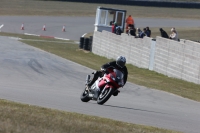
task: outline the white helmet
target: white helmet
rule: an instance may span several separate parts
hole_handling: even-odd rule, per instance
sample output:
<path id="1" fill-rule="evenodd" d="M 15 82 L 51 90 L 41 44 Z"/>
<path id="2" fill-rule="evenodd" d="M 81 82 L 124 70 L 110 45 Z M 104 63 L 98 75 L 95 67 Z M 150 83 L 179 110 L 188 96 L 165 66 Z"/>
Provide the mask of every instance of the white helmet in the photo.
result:
<path id="1" fill-rule="evenodd" d="M 122 68 L 125 66 L 126 62 L 126 58 L 122 56 L 118 56 L 120 57 L 117 57 L 116 62 L 117 65 Z"/>

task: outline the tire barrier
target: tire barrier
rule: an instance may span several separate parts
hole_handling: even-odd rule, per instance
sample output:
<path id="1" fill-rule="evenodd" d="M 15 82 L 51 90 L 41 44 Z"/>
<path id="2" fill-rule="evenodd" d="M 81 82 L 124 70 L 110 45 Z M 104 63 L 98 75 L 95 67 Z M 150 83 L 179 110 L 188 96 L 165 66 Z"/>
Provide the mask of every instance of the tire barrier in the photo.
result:
<path id="1" fill-rule="evenodd" d="M 92 46 L 93 36 L 91 36 L 88 38 L 80 37 L 79 48 L 82 49 L 89 51 L 93 50 L 92 49 Z"/>
<path id="2" fill-rule="evenodd" d="M 80 41 L 79 46 L 80 49 L 83 49 L 84 41 L 84 37 L 80 37 Z"/>
<path id="3" fill-rule="evenodd" d="M 84 44 L 83 49 L 85 50 L 89 50 L 89 38 L 84 38 Z"/>

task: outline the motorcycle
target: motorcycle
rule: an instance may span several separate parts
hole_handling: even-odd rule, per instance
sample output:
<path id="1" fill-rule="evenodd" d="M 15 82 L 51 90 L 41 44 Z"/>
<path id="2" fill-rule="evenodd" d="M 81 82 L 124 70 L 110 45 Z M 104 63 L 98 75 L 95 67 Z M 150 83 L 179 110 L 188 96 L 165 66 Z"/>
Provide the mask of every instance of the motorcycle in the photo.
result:
<path id="1" fill-rule="evenodd" d="M 123 81 L 124 74 L 120 71 L 114 68 L 108 68 L 103 76 L 104 77 L 99 77 L 94 83 L 91 87 L 86 86 L 83 92 L 82 93 L 80 98 L 82 102 L 87 102 L 91 100 L 93 100 L 97 101 L 97 103 L 101 105 L 105 103 L 112 95 L 114 95 L 119 92 L 118 89 L 124 85 L 124 79 Z M 87 75 L 86 80 L 86 84 L 89 83 L 90 79 L 90 75 Z M 99 91 L 99 93 L 96 92 Z M 97 94 L 99 95 L 94 95 Z M 94 74 L 93 72 L 92 74 Z"/>

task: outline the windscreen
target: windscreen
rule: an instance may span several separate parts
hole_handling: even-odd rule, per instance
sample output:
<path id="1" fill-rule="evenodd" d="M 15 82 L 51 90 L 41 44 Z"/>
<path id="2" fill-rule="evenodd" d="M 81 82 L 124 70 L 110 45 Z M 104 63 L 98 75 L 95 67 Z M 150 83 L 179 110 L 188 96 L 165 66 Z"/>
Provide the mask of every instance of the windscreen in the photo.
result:
<path id="1" fill-rule="evenodd" d="M 113 69 L 113 71 L 115 74 L 116 75 L 115 80 L 119 85 L 124 85 L 123 79 L 124 75 L 122 72 L 116 69 Z"/>

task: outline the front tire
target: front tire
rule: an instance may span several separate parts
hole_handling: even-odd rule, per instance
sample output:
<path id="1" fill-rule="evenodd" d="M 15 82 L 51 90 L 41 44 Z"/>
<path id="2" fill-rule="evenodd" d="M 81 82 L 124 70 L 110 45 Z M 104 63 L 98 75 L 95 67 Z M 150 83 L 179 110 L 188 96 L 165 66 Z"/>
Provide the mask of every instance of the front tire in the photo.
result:
<path id="1" fill-rule="evenodd" d="M 97 99 L 97 103 L 101 105 L 105 103 L 112 95 L 114 91 L 114 89 L 110 88 L 106 89 L 103 93 L 101 93 Z"/>
<path id="2" fill-rule="evenodd" d="M 80 98 L 82 102 L 86 102 L 90 101 L 90 98 L 88 97 L 89 93 L 89 89 L 88 91 L 87 88 L 85 88 L 80 97 Z"/>

